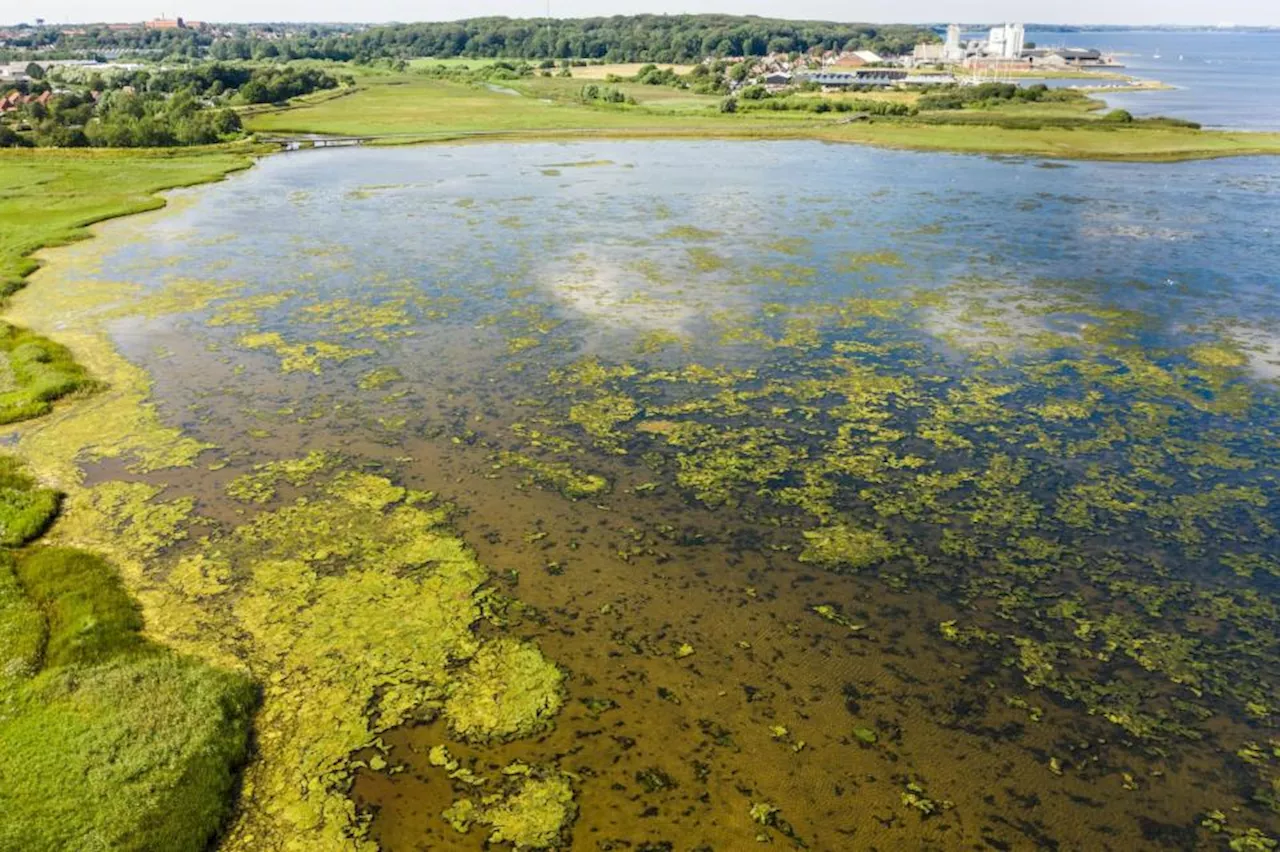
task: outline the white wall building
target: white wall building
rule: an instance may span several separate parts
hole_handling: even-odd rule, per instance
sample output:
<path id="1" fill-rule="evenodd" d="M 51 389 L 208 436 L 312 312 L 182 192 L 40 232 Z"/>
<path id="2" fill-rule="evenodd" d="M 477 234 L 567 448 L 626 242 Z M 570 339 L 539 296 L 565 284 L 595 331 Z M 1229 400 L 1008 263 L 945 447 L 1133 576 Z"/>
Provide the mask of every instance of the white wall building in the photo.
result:
<path id="1" fill-rule="evenodd" d="M 990 57 L 1010 59 L 1017 59 L 1021 57 L 1025 42 L 1025 29 L 1021 23 L 1011 24 L 1007 23 L 1000 27 L 992 27 L 989 33 L 986 55 Z"/>

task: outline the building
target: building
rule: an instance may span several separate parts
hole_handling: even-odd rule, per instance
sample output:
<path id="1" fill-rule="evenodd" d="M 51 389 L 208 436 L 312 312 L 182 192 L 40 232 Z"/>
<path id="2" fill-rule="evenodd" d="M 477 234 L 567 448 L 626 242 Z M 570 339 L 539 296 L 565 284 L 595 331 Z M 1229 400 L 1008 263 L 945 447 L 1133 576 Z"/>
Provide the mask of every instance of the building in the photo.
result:
<path id="1" fill-rule="evenodd" d="M 841 53 L 828 63 L 832 67 L 855 68 L 867 65 L 883 63 L 886 59 L 872 51 L 865 50 Z"/>
<path id="2" fill-rule="evenodd" d="M 913 61 L 917 63 L 942 62 L 945 58 L 945 54 L 946 46 L 942 44 L 922 43 L 914 45 L 912 56 Z"/>
<path id="3" fill-rule="evenodd" d="M 842 72 L 824 71 L 812 73 L 798 74 L 797 79 L 803 82 L 813 82 L 825 88 L 845 88 L 857 85 L 891 85 L 907 81 L 908 73 L 904 70 L 878 69 L 862 69 L 851 72 Z"/>
<path id="4" fill-rule="evenodd" d="M 164 30 L 185 29 L 186 27 L 182 18 L 170 19 L 162 17 L 145 22 L 144 27 L 151 30 Z"/>
<path id="5" fill-rule="evenodd" d="M 907 63 L 908 67 L 921 64 L 949 65 L 962 63 L 971 50 L 962 40 L 962 27 L 954 23 L 947 26 L 945 41 L 940 44 L 922 43 L 915 45 L 912 55 Z"/>
<path id="6" fill-rule="evenodd" d="M 986 48 L 984 52 L 986 56 L 1005 59 L 1021 59 L 1025 44 L 1025 33 L 1024 26 L 1020 23 L 1011 24 L 1007 23 L 1002 26 L 991 28 Z"/>
<path id="7" fill-rule="evenodd" d="M 999 56 L 970 56 L 965 59 L 963 65 L 967 69 L 973 71 L 1008 72 L 1022 72 L 1034 70 L 1031 60 L 1025 59 L 1006 58 Z"/>
<path id="8" fill-rule="evenodd" d="M 1052 69 L 1060 69 L 1095 66 L 1106 64 L 1100 51 L 1094 49 L 1076 48 L 1054 48 L 1052 49 L 1027 51 L 1028 57 L 1034 66 Z"/>
<path id="9" fill-rule="evenodd" d="M 942 58 L 949 62 L 959 62 L 963 60 L 965 55 L 965 50 L 961 40 L 961 29 L 960 24 L 948 24 L 946 40 L 943 46 Z"/>

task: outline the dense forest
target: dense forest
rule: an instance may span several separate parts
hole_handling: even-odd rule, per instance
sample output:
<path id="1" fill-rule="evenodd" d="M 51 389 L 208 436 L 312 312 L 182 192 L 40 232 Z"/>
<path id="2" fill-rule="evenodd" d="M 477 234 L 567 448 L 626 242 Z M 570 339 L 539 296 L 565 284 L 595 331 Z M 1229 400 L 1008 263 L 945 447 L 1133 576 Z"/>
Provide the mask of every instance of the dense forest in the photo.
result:
<path id="1" fill-rule="evenodd" d="M 772 52 L 806 51 L 812 49 L 874 49 L 894 53 L 909 51 L 917 41 L 937 39 L 933 31 L 914 26 L 855 24 L 784 20 L 724 15 L 640 15 L 579 19 L 549 20 L 481 18 L 455 22 L 404 24 L 370 29 L 344 38 L 294 38 L 279 48 L 312 58 L 347 59 L 390 57 L 424 57 L 596 58 L 617 61 L 689 62 L 709 56 L 761 55 Z M 214 52 L 234 46 L 214 44 Z"/>
<path id="2" fill-rule="evenodd" d="M 552 20 L 491 17 L 449 22 L 398 24 L 369 28 L 291 27 L 288 36 L 275 31 L 264 37 L 264 28 L 235 27 L 217 39 L 198 31 L 119 31 L 90 27 L 83 34 L 59 36 L 54 30 L 41 46 L 51 52 L 135 51 L 152 56 L 210 56 L 216 59 L 316 59 L 369 61 L 382 58 L 445 57 L 541 59 L 580 58 L 614 61 L 691 62 L 710 56 L 762 55 L 773 52 L 801 52 L 813 49 L 868 49 L 890 53 L 909 52 L 918 41 L 937 41 L 937 34 L 927 27 L 788 20 L 717 14 L 699 15 L 644 15 Z"/>

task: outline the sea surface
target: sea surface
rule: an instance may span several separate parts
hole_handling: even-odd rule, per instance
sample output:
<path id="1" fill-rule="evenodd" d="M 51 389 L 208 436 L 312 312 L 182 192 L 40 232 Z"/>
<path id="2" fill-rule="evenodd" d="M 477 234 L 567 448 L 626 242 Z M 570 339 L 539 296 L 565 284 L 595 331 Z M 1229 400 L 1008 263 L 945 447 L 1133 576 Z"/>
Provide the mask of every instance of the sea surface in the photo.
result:
<path id="1" fill-rule="evenodd" d="M 669 141 L 318 150 L 275 156 L 221 183 L 176 193 L 171 211 L 108 225 L 96 241 L 63 249 L 16 304 L 53 334 L 100 322 L 130 362 L 145 370 L 161 421 L 212 447 L 192 470 L 125 471 L 113 460 L 83 464 L 90 486 L 125 477 L 164 485 L 166 500 L 187 495 L 209 523 L 235 525 L 307 493 L 266 494 L 262 505 L 237 499 L 232 479 L 317 450 L 437 496 L 512 605 L 485 630 L 528 638 L 568 674 L 555 730 L 509 744 L 461 744 L 430 717 L 384 732 L 376 760 L 352 754 L 351 808 L 383 849 L 482 849 L 486 831 L 447 823 L 472 782 L 431 750 L 445 743 L 473 774 L 567 772 L 577 796 L 572 849 L 1066 849 L 1111 850 L 1222 849 L 1251 832 L 1280 837 L 1280 159 L 1244 158 L 1157 166 L 926 154 L 807 142 L 742 143 Z M 1134 33 L 1066 37 L 1164 57 L 1155 72 L 1249 48 L 1264 55 L 1276 37 L 1197 37 Z M 1255 87 L 1244 86 L 1236 107 L 1205 94 L 1197 103 L 1223 124 L 1240 125 Z M 234 604 L 214 592 L 191 598 L 185 621 Z M 202 547 L 195 531 L 175 551 Z"/>
<path id="2" fill-rule="evenodd" d="M 1114 54 L 1129 74 L 1144 79 L 1153 79 L 1176 87 L 1171 90 L 1108 94 L 1103 96 L 1111 107 L 1126 109 L 1136 115 L 1164 115 L 1197 121 L 1207 127 L 1254 130 L 1280 130 L 1280 31 L 1248 32 L 1217 30 L 1185 32 L 1135 30 L 1100 32 L 1027 32 L 1027 39 L 1041 47 L 1058 46 L 1094 48 Z"/>

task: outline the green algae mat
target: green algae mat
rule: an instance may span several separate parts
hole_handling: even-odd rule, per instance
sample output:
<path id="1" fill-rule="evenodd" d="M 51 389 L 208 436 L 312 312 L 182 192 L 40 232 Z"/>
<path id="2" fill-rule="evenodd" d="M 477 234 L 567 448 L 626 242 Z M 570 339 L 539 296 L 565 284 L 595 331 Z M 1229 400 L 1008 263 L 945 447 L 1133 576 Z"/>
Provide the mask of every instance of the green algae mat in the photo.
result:
<path id="1" fill-rule="evenodd" d="M 1280 344 L 1270 217 L 1280 203 L 1280 170 L 1266 159 L 1170 165 L 1069 164 L 894 152 L 810 143 L 597 142 L 320 151 L 270 158 L 225 182 L 172 194 L 169 209 L 102 225 L 95 240 L 57 249 L 9 304 L 5 319 L 89 384 L 43 401 L 44 413 L 4 428 L 16 461 L 0 470 L 8 553 L 0 584 L 13 746 L 34 786 L 58 789 L 48 767 L 96 759 L 98 745 L 145 716 L 123 701 L 96 726 L 71 726 L 77 700 L 98 707 L 129 677 L 172 695 L 150 747 L 210 759 L 203 792 L 160 775 L 169 793 L 214 801 L 235 782 L 226 810 L 154 802 L 194 817 L 154 828 L 191 849 L 216 830 L 219 849 L 512 849 L 973 848 L 1273 849 L 1280 832 L 1280 560 Z M 81 647 L 64 627 L 86 616 L 80 588 L 101 588 L 102 629 Z M 100 811 L 120 845 L 156 843 L 119 812 Z M 28 727 L 45 716 L 85 748 L 53 749 Z M 30 835 L 34 848 L 57 848 L 67 837 Z"/>

